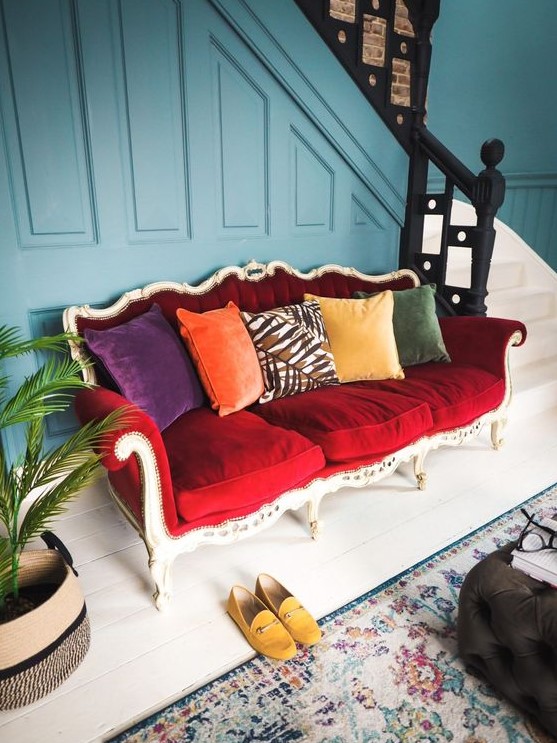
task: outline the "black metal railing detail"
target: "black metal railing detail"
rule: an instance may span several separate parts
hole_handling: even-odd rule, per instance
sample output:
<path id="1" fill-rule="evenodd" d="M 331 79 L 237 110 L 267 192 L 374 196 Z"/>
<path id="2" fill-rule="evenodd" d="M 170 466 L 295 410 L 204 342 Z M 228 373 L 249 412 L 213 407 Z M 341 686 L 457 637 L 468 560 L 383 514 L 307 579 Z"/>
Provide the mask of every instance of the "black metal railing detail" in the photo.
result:
<path id="1" fill-rule="evenodd" d="M 411 157 L 405 223 L 401 236 L 400 265 L 414 268 L 424 281 L 436 284 L 438 297 L 443 308 L 447 313 L 467 315 L 486 315 L 487 284 L 495 238 L 494 218 L 505 196 L 505 179 L 496 167 L 504 157 L 504 145 L 498 138 L 484 142 L 480 155 L 485 168 L 476 176 L 425 128 L 415 129 L 415 149 Z M 469 288 L 447 285 L 446 279 L 449 246 L 470 250 L 471 271 Z M 456 187 L 476 208 L 476 225 L 451 225 L 452 198 Z M 423 253 L 423 232 L 424 218 L 429 213 L 443 216 L 439 253 Z M 431 162 L 445 175 L 445 190 L 443 194 L 427 192 L 427 171 Z"/>
<path id="2" fill-rule="evenodd" d="M 505 195 L 505 180 L 496 167 L 504 156 L 504 144 L 498 139 L 489 140 L 482 145 L 481 158 L 486 168 L 476 176 L 426 128 L 426 100 L 431 58 L 431 32 L 439 14 L 440 0 L 403 0 L 414 34 L 401 31 L 396 24 L 397 0 L 352 0 L 353 16 L 351 20 L 342 20 L 331 15 L 331 0 L 296 0 L 298 5 L 336 56 L 409 156 L 409 169 L 405 221 L 401 232 L 399 267 L 414 268 L 423 280 L 436 284 L 438 300 L 443 311 L 453 314 L 486 315 L 487 283 L 495 238 L 494 219 Z M 447 286 L 446 281 L 449 246 L 471 250 L 470 287 Z M 470 200 L 476 210 L 477 222 L 475 226 L 454 226 L 450 221 L 453 195 L 456 188 Z M 424 219 L 429 213 L 443 216 L 439 253 L 423 253 Z M 363 48 L 369 43 L 370 29 L 375 23 L 384 35 L 384 52 L 377 60 Z M 429 164 L 435 165 L 446 178 L 443 193 L 428 193 Z M 409 100 L 401 102 L 400 96 L 394 95 L 400 66 L 410 74 Z"/>

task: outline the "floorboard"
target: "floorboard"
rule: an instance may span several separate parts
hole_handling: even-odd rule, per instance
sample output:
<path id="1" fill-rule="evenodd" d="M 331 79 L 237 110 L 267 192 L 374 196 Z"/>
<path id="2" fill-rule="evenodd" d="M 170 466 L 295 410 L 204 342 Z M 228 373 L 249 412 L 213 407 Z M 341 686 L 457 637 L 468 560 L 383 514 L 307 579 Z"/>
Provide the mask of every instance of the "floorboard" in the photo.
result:
<path id="1" fill-rule="evenodd" d="M 469 445 L 432 452 L 427 459 L 428 482 L 426 492 L 416 490 L 411 467 L 406 465 L 381 483 L 358 490 L 344 489 L 323 499 L 321 507 L 322 535 L 316 542 L 309 539 L 304 510 L 285 514 L 273 528 L 232 545 L 201 548 L 176 560 L 174 572 L 175 592 L 169 613 L 157 613 L 151 599 L 152 590 L 144 545 L 107 497 L 104 480 L 82 495 L 59 522 L 57 531 L 72 551 L 86 596 L 92 627 L 92 647 L 81 667 L 55 692 L 32 706 L 0 714 L 0 740 L 34 743 L 39 739 L 64 743 L 89 743 L 102 740 L 253 656 L 253 652 L 224 610 L 230 587 L 237 582 L 252 587 L 259 572 L 270 572 L 299 596 L 318 618 L 324 616 L 557 481 L 557 408 L 526 418 L 509 423 L 505 447 L 497 453 L 491 449 L 487 430 Z"/>

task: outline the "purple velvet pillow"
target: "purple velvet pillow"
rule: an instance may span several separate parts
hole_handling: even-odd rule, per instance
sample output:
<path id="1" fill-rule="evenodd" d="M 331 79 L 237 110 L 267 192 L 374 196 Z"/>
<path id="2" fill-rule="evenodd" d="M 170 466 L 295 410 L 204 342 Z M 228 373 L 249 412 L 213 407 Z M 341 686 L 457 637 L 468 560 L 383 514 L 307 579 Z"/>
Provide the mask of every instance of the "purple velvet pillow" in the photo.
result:
<path id="1" fill-rule="evenodd" d="M 123 396 L 140 407 L 153 418 L 160 430 L 164 429 L 183 413 L 203 405 L 205 400 L 203 391 L 191 361 L 178 337 L 164 316 L 159 306 L 155 303 L 147 312 L 121 325 L 103 330 L 85 329 L 84 334 L 87 346 L 102 363 L 114 380 Z"/>

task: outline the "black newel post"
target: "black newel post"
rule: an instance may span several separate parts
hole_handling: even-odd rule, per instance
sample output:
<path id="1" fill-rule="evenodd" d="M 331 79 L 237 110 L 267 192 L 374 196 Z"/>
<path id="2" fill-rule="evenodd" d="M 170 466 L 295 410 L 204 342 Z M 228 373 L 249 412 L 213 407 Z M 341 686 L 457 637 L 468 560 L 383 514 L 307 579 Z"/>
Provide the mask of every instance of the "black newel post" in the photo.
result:
<path id="1" fill-rule="evenodd" d="M 485 315 L 487 310 L 485 299 L 487 295 L 487 283 L 495 238 L 494 221 L 497 211 L 504 201 L 505 189 L 505 179 L 496 167 L 504 157 L 504 143 L 496 138 L 485 142 L 481 150 L 481 159 L 486 168 L 479 173 L 473 187 L 471 200 L 477 215 L 476 240 L 472 252 L 471 286 L 464 302 L 463 310 L 465 315 Z"/>

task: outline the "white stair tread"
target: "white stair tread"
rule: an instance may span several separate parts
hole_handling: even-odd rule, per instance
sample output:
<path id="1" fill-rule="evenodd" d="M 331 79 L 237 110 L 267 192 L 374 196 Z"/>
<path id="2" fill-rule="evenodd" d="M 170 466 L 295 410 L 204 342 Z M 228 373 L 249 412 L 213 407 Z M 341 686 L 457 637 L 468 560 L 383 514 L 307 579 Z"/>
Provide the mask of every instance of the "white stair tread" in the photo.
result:
<path id="1" fill-rule="evenodd" d="M 505 261 L 501 260 L 492 262 L 488 282 L 488 290 L 490 293 L 495 291 L 516 288 L 521 286 L 524 278 L 524 272 L 522 264 L 517 261 Z M 471 272 L 470 254 L 461 255 L 462 250 L 455 254 L 450 253 L 447 269 L 447 283 L 456 286 L 468 286 Z"/>
<path id="2" fill-rule="evenodd" d="M 541 414 L 557 405 L 557 356 L 550 359 L 538 360 L 523 366 L 512 369 L 513 397 L 509 410 L 509 417 L 515 420 L 527 418 L 533 415 Z"/>
<path id="3" fill-rule="evenodd" d="M 557 318 L 551 317 L 552 318 L 533 321 L 527 323 L 527 337 L 525 343 L 515 353 L 513 350 L 511 358 L 514 366 L 521 366 L 535 361 L 549 358 L 557 352 Z"/>
<path id="4" fill-rule="evenodd" d="M 540 320 L 544 318 L 549 318 L 555 315 L 555 293 L 544 287 L 521 287 L 496 291 L 489 294 L 486 300 L 489 315 L 495 317 L 510 317 L 521 320 L 524 322 Z"/>
<path id="5" fill-rule="evenodd" d="M 513 389 L 515 394 L 519 394 L 530 389 L 548 386 L 557 388 L 557 355 L 544 359 L 538 359 L 530 363 L 512 369 L 512 373 Z"/>
<path id="6" fill-rule="evenodd" d="M 491 292 L 520 286 L 524 277 L 523 265 L 517 261 L 493 261 L 491 265 L 491 269 L 488 281 L 488 290 Z"/>

